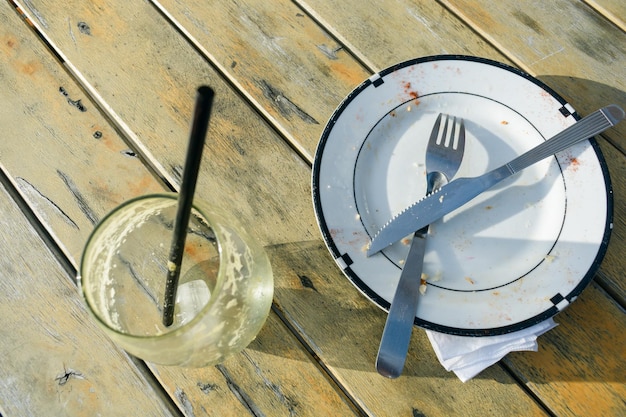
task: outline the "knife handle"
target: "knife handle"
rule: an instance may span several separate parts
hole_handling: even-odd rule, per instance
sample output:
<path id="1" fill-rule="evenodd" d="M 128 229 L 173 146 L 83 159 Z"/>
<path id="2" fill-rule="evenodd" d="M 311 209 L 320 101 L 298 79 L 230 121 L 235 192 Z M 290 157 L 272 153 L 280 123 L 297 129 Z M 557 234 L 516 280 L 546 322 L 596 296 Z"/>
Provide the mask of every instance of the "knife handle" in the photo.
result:
<path id="1" fill-rule="evenodd" d="M 562 151 L 579 142 L 590 138 L 615 125 L 624 118 L 624 110 L 616 105 L 609 105 L 580 120 L 541 144 L 514 159 L 505 165 L 512 173 L 516 173 L 541 160 Z"/>

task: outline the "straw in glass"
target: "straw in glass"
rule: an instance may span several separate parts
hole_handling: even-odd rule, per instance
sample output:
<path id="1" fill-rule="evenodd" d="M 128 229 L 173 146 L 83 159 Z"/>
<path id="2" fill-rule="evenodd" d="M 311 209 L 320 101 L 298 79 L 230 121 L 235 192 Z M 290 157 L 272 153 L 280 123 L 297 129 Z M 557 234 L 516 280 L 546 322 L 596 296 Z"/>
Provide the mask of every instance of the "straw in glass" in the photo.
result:
<path id="1" fill-rule="evenodd" d="M 181 187 L 179 193 L 178 204 L 169 259 L 163 308 L 163 325 L 168 326 L 173 324 L 175 302 L 188 225 L 194 196 L 198 173 L 208 125 L 214 93 L 210 87 L 202 86 L 198 88 L 188 148 L 184 167 Z"/>

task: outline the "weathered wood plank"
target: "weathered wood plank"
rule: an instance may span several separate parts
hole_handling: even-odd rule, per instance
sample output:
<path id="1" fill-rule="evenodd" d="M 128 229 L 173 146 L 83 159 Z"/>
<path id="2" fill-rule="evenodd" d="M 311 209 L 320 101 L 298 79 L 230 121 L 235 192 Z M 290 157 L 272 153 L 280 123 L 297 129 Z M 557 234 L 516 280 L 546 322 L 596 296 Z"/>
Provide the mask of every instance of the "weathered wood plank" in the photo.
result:
<path id="1" fill-rule="evenodd" d="M 626 3 L 621 0 L 601 0 L 597 1 L 593 0 L 584 0 L 587 4 L 596 10 L 606 18 L 621 29 L 621 30 L 626 32 Z"/>
<path id="2" fill-rule="evenodd" d="M 255 416 L 349 416 L 358 414 L 348 406 L 342 394 L 335 392 L 328 383 L 318 377 L 319 371 L 309 368 L 311 359 L 300 347 L 294 335 L 284 335 L 284 324 L 272 313 L 260 334 L 242 354 L 228 359 L 223 364 L 212 367 L 182 370 L 174 367 L 158 367 L 158 377 L 165 386 L 174 386 L 176 399 L 188 416 L 199 415 L 209 415 L 238 417 L 242 415 L 241 407 Z M 237 397 L 242 405 L 238 408 L 233 408 L 228 399 L 233 396 Z"/>
<path id="3" fill-rule="evenodd" d="M 130 410 L 144 416 L 156 416 L 172 415 L 162 400 L 150 387 L 125 354 L 103 335 L 86 311 L 71 279 L 59 264 L 5 189 L 4 185 L 0 185 L 0 226 L 4 232 L 0 234 L 0 246 L 2 253 L 0 260 L 0 291 L 2 298 L 0 305 L 0 324 L 2 331 L 0 346 L 0 404 L 4 415 L 36 416 L 51 415 L 95 416 L 100 415 L 126 415 Z"/>
<path id="4" fill-rule="evenodd" d="M 318 352 L 324 363 L 349 391 L 357 403 L 371 415 L 469 416 L 484 413 L 488 415 L 544 415 L 545 411 L 530 399 L 523 396 L 514 380 L 498 366 L 492 366 L 468 383 L 462 384 L 454 374 L 446 372 L 439 363 L 423 331 L 413 331 L 403 375 L 395 380 L 384 379 L 374 370 L 374 362 L 386 317 L 358 292 L 342 290 L 344 277 L 337 271 L 337 267 L 321 241 L 287 243 L 270 249 L 275 254 L 273 267 L 286 277 L 275 289 L 277 298 L 281 300 L 284 314 L 296 322 L 303 338 Z"/>
<path id="5" fill-rule="evenodd" d="M 0 157 L 29 203 L 54 236 L 65 246 L 65 251 L 75 265 L 94 222 L 124 200 L 143 193 L 163 190 L 115 131 L 97 110 L 96 106 L 65 72 L 6 2 L 0 2 L 0 48 L 7 59 L 0 61 L 0 78 L 4 87 L 0 92 L 0 123 L 3 127 L 0 145 Z M 186 371 L 152 367 L 166 381 L 168 372 L 177 373 L 178 381 L 171 382 L 171 396 L 188 416 L 192 406 L 221 415 L 243 415 L 252 413 L 244 398 L 257 404 L 257 410 L 268 415 L 289 415 L 287 404 L 275 399 L 282 392 L 293 401 L 291 409 L 312 416 L 311 408 L 323 402 L 341 415 L 352 415 L 350 407 L 302 347 L 273 314 L 256 341 L 244 354 L 232 358 L 219 369 L 211 367 L 195 371 L 199 380 L 188 380 Z M 295 359 L 288 367 L 277 366 L 278 359 L 271 355 L 255 353 L 264 349 L 258 344 L 260 340 L 280 341 L 282 349 Z M 51 315 L 74 310 L 62 309 L 57 312 L 49 301 L 32 317 L 42 326 L 47 325 Z M 89 372 L 90 376 L 125 381 L 125 371 L 117 364 L 110 373 L 102 367 Z M 68 356 L 63 356 L 69 366 L 86 374 L 87 366 L 80 366 Z M 81 343 L 100 343 L 103 337 L 95 330 L 98 337 L 87 336 Z M 51 291 L 35 299 L 55 300 L 59 296 Z M 7 375 L 18 374 L 22 370 L 8 367 L 3 368 Z M 98 356 L 100 351 L 84 346 L 81 351 Z M 140 387 L 129 391 L 139 399 L 143 395 Z M 203 397 L 192 404 L 188 398 Z M 196 385 L 201 381 L 210 381 L 210 385 Z M 186 126 L 177 133 L 186 136 Z M 33 251 L 44 258 L 45 251 Z M 27 393 L 31 391 L 22 386 L 20 391 Z M 219 162 L 228 167 L 229 160 Z M 211 391 L 211 395 L 200 395 L 205 391 Z M 57 370 L 63 370 L 60 359 Z M 72 303 L 81 305 L 75 298 Z M 85 111 L 77 109 L 78 103 Z M 158 100 L 150 104 L 159 105 Z"/>
<path id="6" fill-rule="evenodd" d="M 548 2 L 501 1 L 496 4 L 488 1 L 442 0 L 444 4 L 524 70 L 547 82 L 580 112 L 586 115 L 609 103 L 626 104 L 626 70 L 623 64 L 626 60 L 626 34 L 581 1 L 559 0 Z M 626 127 L 623 123 L 605 136 L 624 152 L 624 145 L 620 139 L 626 135 Z"/>
<path id="7" fill-rule="evenodd" d="M 326 7 L 324 11 L 307 9 L 311 14 L 323 22 L 333 21 L 326 30 L 339 32 L 338 39 L 348 39 L 348 44 L 357 50 L 356 56 L 365 56 L 364 62 L 384 63 L 388 51 L 393 51 L 395 60 L 380 66 L 385 66 L 398 60 L 397 55 L 399 51 L 415 47 L 404 38 L 398 35 L 408 29 L 397 22 L 408 17 L 403 15 L 402 8 L 387 8 L 383 5 L 375 6 L 368 5 L 366 13 L 362 11 L 361 4 L 346 2 L 325 2 L 322 8 Z M 538 76 L 549 85 L 555 88 L 584 113 L 596 109 L 592 106 L 584 107 L 576 103 L 588 103 L 590 94 L 595 101 L 594 91 L 600 91 L 599 95 L 610 102 L 623 103 L 623 93 L 616 81 L 623 82 L 623 68 L 618 65 L 623 59 L 618 58 L 609 65 L 609 72 L 617 70 L 613 77 L 598 77 L 589 81 L 579 78 L 572 81 L 569 75 L 563 76 L 560 71 L 569 67 L 558 61 L 552 62 L 550 75 L 545 75 L 536 68 L 528 65 L 528 58 L 524 57 L 516 60 L 517 55 L 511 55 L 513 61 L 526 70 Z M 622 154 L 609 144 L 601 143 L 608 162 L 616 190 L 615 235 L 600 273 L 604 285 L 611 288 L 611 292 L 623 303 L 626 292 L 622 278 L 625 274 L 623 257 L 625 236 L 623 234 L 624 228 L 620 227 L 626 219 L 625 206 L 623 196 L 626 189 L 623 179 L 626 173 L 624 166 L 625 160 Z M 579 19 L 589 28 L 589 32 L 596 36 L 596 32 L 608 31 L 619 38 L 620 33 L 588 16 L 589 11 L 579 7 L 583 15 Z M 598 401 L 604 401 L 607 406 L 619 404 L 619 391 L 615 391 L 609 383 L 593 391 L 598 395 Z M 605 343 L 612 343 L 606 332 L 605 337 L 597 340 L 595 345 L 584 341 L 574 343 L 576 348 L 585 351 L 598 349 L 603 351 Z M 559 397 L 558 389 L 551 392 L 538 389 L 538 395 L 560 411 L 564 404 L 556 405 L 554 399 Z M 197 29 L 197 18 L 192 22 L 187 22 L 184 26 L 205 44 L 211 44 Z M 578 365 L 574 356 L 571 363 L 563 365 L 564 370 L 578 366 L 589 367 L 590 374 L 603 371 L 594 368 L 594 363 Z M 559 7 L 552 6 L 552 12 L 541 17 L 545 22 L 556 21 L 555 16 L 560 16 Z M 502 21 L 502 29 L 494 32 L 503 35 L 497 46 L 508 40 L 506 27 L 510 26 L 510 22 Z M 562 24 L 546 39 L 541 39 L 545 43 L 563 37 Z M 613 304 L 609 297 L 603 295 L 597 299 L 599 305 L 610 309 Z M 563 341 L 545 340 L 547 349 L 560 349 Z M 609 133 L 608 138 L 615 143 L 622 134 L 618 131 Z M 523 32 L 527 29 L 519 21 L 513 33 Z M 578 56 L 574 54 L 572 66 L 576 60 L 588 60 L 588 55 Z M 488 23 L 481 26 L 481 30 L 490 33 L 493 29 Z M 358 16 L 366 15 L 370 18 L 354 18 L 355 10 L 359 10 Z M 412 50 L 408 58 L 413 57 L 417 50 L 423 49 L 418 47 Z M 202 16 L 202 10 L 195 9 L 194 16 Z M 242 37 L 232 33 L 233 43 Z M 238 79 L 245 78 L 246 74 L 240 73 L 236 75 Z M 531 367 L 524 369 L 532 374 L 536 369 Z M 523 9 L 523 3 L 517 3 L 517 9 Z M 571 21 L 577 21 L 579 18 L 572 14 Z M 509 54 L 508 48 L 502 48 L 504 54 Z M 522 356 L 532 358 L 530 354 L 519 354 Z M 374 43 L 376 47 L 370 48 L 368 43 Z M 428 22 L 431 18 L 423 17 L 423 21 Z M 597 106 L 605 105 L 598 99 Z M 472 5 L 466 5 L 465 9 L 472 9 Z M 584 310 L 588 306 L 575 306 Z M 461 35 L 453 39 L 464 39 Z M 574 403 L 573 408 L 582 406 Z M 593 65 L 598 69 L 604 66 Z M 185 17 L 179 16 L 184 23 Z M 510 47 L 514 51 L 518 50 L 514 47 Z M 478 54 L 473 49 L 472 54 Z M 564 316 L 566 321 L 570 316 Z M 475 24 L 469 26 L 476 28 Z"/>
<path id="8" fill-rule="evenodd" d="M 626 315 L 624 309 L 614 303 L 607 302 L 607 295 L 593 283 L 581 296 L 579 300 L 557 317 L 558 327 L 544 336 L 538 353 L 530 355 L 514 353 L 505 358 L 506 363 L 539 396 L 555 415 L 564 416 L 623 416 L 625 408 L 626 388 Z"/>
<path id="9" fill-rule="evenodd" d="M 262 109 L 268 112 L 274 124 L 311 160 L 322 130 L 332 111 L 351 90 L 371 75 L 371 70 L 382 69 L 380 60 L 371 68 L 364 68 L 356 63 L 352 53 L 361 58 L 368 57 L 369 44 L 361 45 L 355 50 L 333 38 L 333 26 L 323 29 L 305 14 L 313 11 L 289 1 L 259 1 L 216 2 L 209 8 L 202 0 L 161 0 L 156 3 L 190 34 L 212 60 Z M 420 55 L 447 53 L 472 53 L 504 60 L 503 56 L 495 51 L 474 33 L 457 22 L 433 2 L 423 2 L 418 5 L 407 6 L 407 10 L 379 5 L 347 5 L 343 2 L 332 2 L 333 14 L 338 8 L 351 16 L 345 20 L 350 25 L 350 41 L 357 37 L 359 41 L 383 42 L 386 56 L 385 66 Z M 398 50 L 394 45 L 405 41 L 409 47 Z M 385 36 L 394 39 L 393 43 L 384 44 Z M 381 20 L 394 23 L 378 25 Z"/>
<path id="10" fill-rule="evenodd" d="M 343 277 L 325 250 L 315 223 L 310 200 L 310 168 L 292 152 L 288 145 L 228 88 L 206 62 L 170 28 L 166 27 L 162 18 L 150 6 L 140 2 L 109 3 L 103 8 L 98 3 L 29 1 L 29 6 L 54 45 L 58 45 L 72 64 L 134 133 L 167 170 L 174 178 L 183 158 L 193 91 L 199 83 L 209 83 L 217 89 L 215 119 L 210 128 L 208 145 L 198 186 L 198 195 L 233 209 L 241 220 L 260 241 L 271 247 L 298 242 L 313 242 L 316 249 L 311 257 L 301 254 L 306 263 L 282 264 L 276 260 L 277 306 L 293 326 L 303 331 L 313 351 L 336 378 L 346 382 L 344 387 L 367 412 L 382 414 L 389 413 L 389 403 L 405 410 L 433 409 L 433 415 L 448 415 L 449 401 L 436 401 L 443 393 L 455 391 L 465 400 L 463 408 L 467 415 L 482 415 L 492 409 L 501 414 L 511 410 L 530 415 L 542 414 L 542 410 L 498 366 L 489 371 L 493 378 L 479 379 L 465 386 L 445 373 L 430 357 L 430 368 L 438 373 L 413 380 L 388 381 L 378 376 L 372 366 L 378 338 L 360 327 L 364 321 L 382 329 L 384 315 L 365 300 Z M 290 361 L 288 369 L 271 366 L 271 385 L 287 390 L 281 383 L 281 375 L 290 374 L 282 380 L 299 375 L 298 381 L 309 380 L 315 373 L 302 361 Z M 309 289 L 300 279 L 305 270 L 309 275 L 312 267 L 320 274 L 315 276 L 314 285 L 329 300 L 326 311 L 306 298 Z M 172 372 L 176 380 L 164 385 L 175 399 L 180 391 L 187 393 L 198 389 L 197 381 L 188 379 L 185 372 Z M 75 33 L 75 22 L 83 22 L 90 27 L 90 35 Z M 416 337 L 414 346 L 419 350 L 430 349 L 424 335 Z M 95 198 L 86 173 L 83 195 Z M 251 388 L 260 381 L 241 377 L 240 382 Z M 311 395 L 307 388 L 294 386 L 290 392 Z M 484 395 L 493 398 L 493 402 L 478 401 Z M 197 411 L 208 404 L 192 404 Z M 158 366 L 154 370 L 162 375 L 166 372 Z M 303 302 L 308 305 L 303 309 L 294 307 Z M 350 310 L 350 305 L 359 305 L 358 311 Z M 354 358 L 344 365 L 343 358 Z M 107 51 L 106 56 L 92 51 Z M 506 381 L 505 389 L 497 380 Z M 278 363 L 285 355 L 273 359 Z M 285 411 L 282 404 L 276 412 Z M 280 340 L 277 335 L 269 340 Z"/>

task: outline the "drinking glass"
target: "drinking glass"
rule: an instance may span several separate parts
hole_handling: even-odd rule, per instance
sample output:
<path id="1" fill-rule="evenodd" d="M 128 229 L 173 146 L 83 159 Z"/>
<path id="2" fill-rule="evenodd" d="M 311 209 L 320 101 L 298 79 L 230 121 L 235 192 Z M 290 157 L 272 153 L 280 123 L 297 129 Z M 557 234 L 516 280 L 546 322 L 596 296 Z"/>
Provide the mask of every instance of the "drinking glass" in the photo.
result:
<path id="1" fill-rule="evenodd" d="M 188 228 L 176 299 L 174 324 L 170 326 L 163 325 L 162 321 L 169 253 L 177 207 L 177 194 L 163 193 L 142 196 L 131 200 L 116 208 L 99 223 L 88 239 L 82 255 L 79 278 L 79 287 L 89 310 L 112 340 L 132 355 L 154 363 L 187 367 L 200 367 L 222 362 L 226 357 L 243 349 L 256 337 L 268 316 L 273 296 L 273 276 L 268 258 L 262 247 L 243 230 L 232 216 L 198 199 L 194 200 Z"/>

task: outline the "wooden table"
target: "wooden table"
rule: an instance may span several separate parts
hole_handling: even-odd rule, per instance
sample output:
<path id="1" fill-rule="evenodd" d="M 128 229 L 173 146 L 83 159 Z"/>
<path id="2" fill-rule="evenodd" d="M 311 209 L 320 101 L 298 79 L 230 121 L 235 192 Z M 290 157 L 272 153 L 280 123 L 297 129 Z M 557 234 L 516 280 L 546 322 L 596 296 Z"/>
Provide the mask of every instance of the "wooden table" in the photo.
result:
<path id="1" fill-rule="evenodd" d="M 86 1 L 4 0 L 0 2 L 0 204 L 1 208 L 0 313 L 0 415 L 5 416 L 163 416 L 336 416 L 359 415 L 402 416 L 485 416 L 496 415 L 617 416 L 626 414 L 626 255 L 626 122 L 598 138 L 612 177 L 615 201 L 613 233 L 608 252 L 593 282 L 572 306 L 556 317 L 559 326 L 540 338 L 540 352 L 515 352 L 465 384 L 440 366 L 423 331 L 414 331 L 404 376 L 392 381 L 377 375 L 373 364 L 386 315 L 365 298 L 343 276 L 326 249 L 314 217 L 310 190 L 311 162 L 323 128 L 333 110 L 352 89 L 375 72 L 401 61 L 425 55 L 458 54 L 481 56 L 516 66 L 551 86 L 583 116 L 611 102 L 626 106 L 626 3 L 620 0 L 557 0 L 546 2 L 516 0 L 364 1 L 294 0 L 234 1 L 166 0 Z M 246 350 L 217 366 L 191 370 L 153 365 L 128 356 L 105 337 L 86 312 L 74 283 L 81 250 L 93 226 L 111 209 L 133 196 L 179 186 L 196 87 L 205 83 L 216 89 L 216 100 L 198 186 L 198 196 L 230 209 L 267 248 L 275 274 L 275 296 L 271 315 L 257 339 Z"/>

